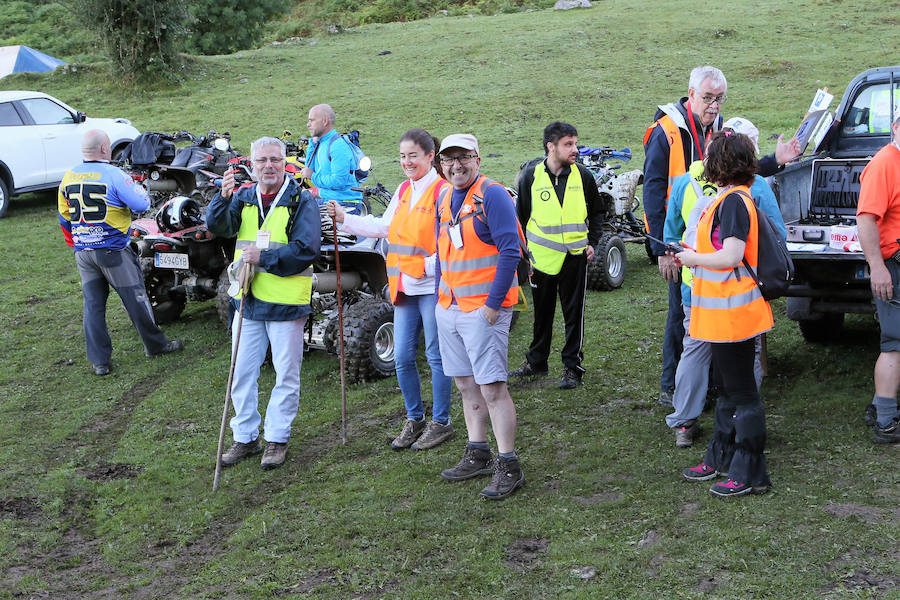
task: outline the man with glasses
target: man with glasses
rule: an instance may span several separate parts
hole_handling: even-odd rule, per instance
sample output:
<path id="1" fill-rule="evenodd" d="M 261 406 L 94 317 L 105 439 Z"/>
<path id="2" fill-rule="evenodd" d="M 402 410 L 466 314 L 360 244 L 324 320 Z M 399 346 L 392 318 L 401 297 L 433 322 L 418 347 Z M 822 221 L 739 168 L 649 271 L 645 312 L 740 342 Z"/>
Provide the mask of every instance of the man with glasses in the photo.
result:
<path id="1" fill-rule="evenodd" d="M 565 323 L 565 341 L 562 351 L 563 372 L 558 387 L 562 389 L 573 389 L 580 385 L 585 370 L 582 366 L 585 296 L 587 263 L 593 259 L 594 248 L 602 234 L 602 226 L 605 219 L 597 185 L 590 171 L 578 162 L 577 131 L 573 125 L 557 121 L 546 126 L 543 133 L 545 160 L 525 167 L 519 179 L 517 207 L 520 222 L 525 229 L 534 269 L 531 280 L 534 311 L 533 338 L 524 363 L 509 374 L 513 377 L 531 377 L 547 374 L 556 304 L 558 294 Z"/>
<path id="2" fill-rule="evenodd" d="M 690 73 L 688 95 L 677 102 L 659 106 L 653 124 L 646 130 L 643 140 L 645 152 L 643 194 L 645 221 L 648 234 L 657 239 L 662 239 L 668 198 L 674 179 L 685 173 L 692 162 L 703 159 L 706 142 L 722 125 L 721 107 L 727 101 L 727 81 L 721 70 L 711 66 L 700 66 Z M 671 406 L 675 382 L 675 373 L 682 348 L 684 314 L 681 309 L 680 272 L 672 257 L 666 255 L 664 245 L 650 240 L 650 251 L 657 259 L 660 273 L 668 283 L 668 311 L 663 343 L 663 361 L 659 400 L 660 404 Z M 781 166 L 800 155 L 799 141 L 795 138 L 786 143 L 780 135 L 776 147 L 776 153 L 759 159 L 759 174 L 764 177 L 772 176 Z"/>
<path id="3" fill-rule="evenodd" d="M 358 167 L 348 141 L 341 137 L 335 128 L 335 111 L 327 104 L 320 104 L 310 108 L 307 125 L 312 139 L 307 155 L 306 165 L 301 172 L 302 176 L 309 179 L 316 188 L 319 204 L 326 204 L 329 199 L 339 202 L 349 214 L 361 214 L 362 193 L 350 189 L 358 184 L 354 174 Z"/>
<path id="4" fill-rule="evenodd" d="M 235 189 L 234 171 L 230 167 L 224 175 L 220 192 L 214 196 L 207 209 L 207 224 L 210 231 L 222 237 L 236 237 L 235 268 L 240 274 L 249 269 L 249 292 L 244 301 L 244 312 L 231 389 L 235 415 L 231 421 L 234 443 L 222 458 L 223 465 L 229 466 L 262 451 L 258 438 L 261 419 L 258 409 L 258 376 L 270 345 L 276 377 L 266 412 L 264 428 L 265 450 L 261 462 L 262 469 L 275 468 L 284 463 L 291 426 L 299 407 L 300 375 L 303 347 L 303 329 L 311 310 L 312 264 L 320 250 L 321 226 L 318 208 L 310 192 L 301 189 L 293 178 L 285 175 L 285 145 L 278 138 L 262 137 L 251 144 L 251 159 L 255 184 Z M 229 291 L 236 313 L 242 293 L 240 285 Z M 232 327 L 233 345 L 237 344 L 238 318 L 236 314 Z"/>
<path id="5" fill-rule="evenodd" d="M 900 115 L 896 115 L 891 127 L 892 137 L 890 143 L 875 154 L 862 173 L 857 213 L 858 236 L 870 268 L 870 281 L 881 328 L 880 353 L 875 365 L 874 376 L 875 391 L 873 400 L 874 414 L 869 415 L 876 443 L 900 443 L 900 414 L 898 410 L 897 395 L 900 384 Z"/>
<path id="6" fill-rule="evenodd" d="M 525 479 L 515 451 L 516 410 L 507 387 L 507 347 L 513 305 L 517 304 L 519 293 L 516 271 L 524 238 L 517 220 L 514 202 L 503 186 L 481 175 L 478 143 L 474 135 L 454 133 L 443 140 L 439 152 L 443 173 L 454 188 L 440 197 L 437 222 L 439 260 L 436 269 L 438 301 L 436 316 L 444 374 L 453 376 L 462 398 L 468 441 L 462 458 L 455 467 L 444 470 L 441 475 L 446 481 L 460 481 L 493 473 L 492 482 L 480 492 L 481 497 L 493 500 L 503 500 L 524 484 Z M 488 444 L 486 423 L 489 417 L 499 454 L 495 462 Z"/>

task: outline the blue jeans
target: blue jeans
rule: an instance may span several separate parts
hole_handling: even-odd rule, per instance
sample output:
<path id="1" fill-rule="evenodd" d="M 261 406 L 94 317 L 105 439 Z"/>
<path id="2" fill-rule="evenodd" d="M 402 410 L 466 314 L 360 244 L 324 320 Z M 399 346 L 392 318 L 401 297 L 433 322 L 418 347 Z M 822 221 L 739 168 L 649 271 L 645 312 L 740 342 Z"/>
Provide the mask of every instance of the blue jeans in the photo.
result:
<path id="1" fill-rule="evenodd" d="M 661 391 L 674 391 L 676 371 L 682 352 L 684 332 L 683 324 L 684 314 L 682 307 L 681 288 L 681 273 L 675 282 L 668 282 L 668 310 L 663 342 L 662 357 L 662 371 L 660 385 Z"/>
<path id="2" fill-rule="evenodd" d="M 421 420 L 425 415 L 425 409 L 422 398 L 420 379 L 416 364 L 419 334 L 424 329 L 426 358 L 432 370 L 432 392 L 433 396 L 432 419 L 444 424 L 449 422 L 449 414 L 451 387 L 451 378 L 444 375 L 440 352 L 435 314 L 437 298 L 434 294 L 408 296 L 400 292 L 394 310 L 395 360 L 398 383 L 403 396 L 408 419 Z"/>

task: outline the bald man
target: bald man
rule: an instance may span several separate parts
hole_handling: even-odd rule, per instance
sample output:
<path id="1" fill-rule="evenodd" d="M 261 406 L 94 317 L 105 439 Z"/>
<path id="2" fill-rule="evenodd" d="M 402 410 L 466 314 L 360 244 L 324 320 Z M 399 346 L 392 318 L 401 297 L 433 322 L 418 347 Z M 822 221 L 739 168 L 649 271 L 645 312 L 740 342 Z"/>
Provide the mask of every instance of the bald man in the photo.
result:
<path id="1" fill-rule="evenodd" d="M 81 278 L 84 303 L 83 324 L 88 360 L 92 363 L 94 374 L 100 376 L 110 374 L 112 347 L 105 319 L 106 305 L 110 285 L 115 289 L 143 342 L 147 357 L 178 351 L 183 347 L 180 341 L 168 339 L 155 323 L 137 256 L 129 247 L 131 214 L 142 212 L 150 206 L 147 192 L 123 171 L 109 164 L 111 156 L 111 145 L 107 134 L 100 130 L 89 130 L 82 139 L 83 162 L 66 173 L 59 187 L 58 198 L 59 222 L 67 244 L 74 249 L 76 262 Z"/>
<path id="2" fill-rule="evenodd" d="M 332 200 L 339 202 L 349 214 L 359 214 L 363 194 L 350 190 L 358 184 L 354 173 L 358 167 L 349 143 L 334 129 L 335 113 L 331 106 L 323 103 L 310 108 L 307 125 L 313 139 L 308 152 L 306 166 L 302 171 L 303 177 L 310 179 L 317 191 L 317 200 L 320 205 Z"/>

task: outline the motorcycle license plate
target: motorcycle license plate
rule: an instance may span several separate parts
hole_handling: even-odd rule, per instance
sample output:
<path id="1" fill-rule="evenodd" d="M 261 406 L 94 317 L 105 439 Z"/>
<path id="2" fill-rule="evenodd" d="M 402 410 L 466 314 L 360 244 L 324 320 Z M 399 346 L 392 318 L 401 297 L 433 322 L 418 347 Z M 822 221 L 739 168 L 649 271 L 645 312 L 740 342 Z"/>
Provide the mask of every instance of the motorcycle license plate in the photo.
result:
<path id="1" fill-rule="evenodd" d="M 178 253 L 163 253 L 155 252 L 154 266 L 158 268 L 188 270 L 189 268 L 188 254 Z"/>

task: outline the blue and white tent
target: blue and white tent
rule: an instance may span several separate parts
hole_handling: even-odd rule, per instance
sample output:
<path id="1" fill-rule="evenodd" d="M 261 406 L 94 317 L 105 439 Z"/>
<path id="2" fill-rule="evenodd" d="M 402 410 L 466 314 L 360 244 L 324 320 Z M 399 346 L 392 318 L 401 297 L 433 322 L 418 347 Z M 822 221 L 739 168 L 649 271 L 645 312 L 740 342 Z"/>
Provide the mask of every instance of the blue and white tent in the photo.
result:
<path id="1" fill-rule="evenodd" d="M 58 66 L 66 63 L 48 55 L 23 45 L 0 47 L 0 79 L 12 73 L 25 72 L 39 72 L 52 71 Z"/>

